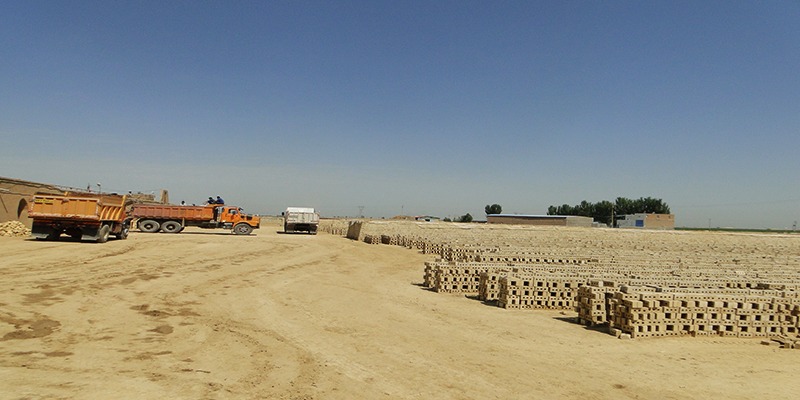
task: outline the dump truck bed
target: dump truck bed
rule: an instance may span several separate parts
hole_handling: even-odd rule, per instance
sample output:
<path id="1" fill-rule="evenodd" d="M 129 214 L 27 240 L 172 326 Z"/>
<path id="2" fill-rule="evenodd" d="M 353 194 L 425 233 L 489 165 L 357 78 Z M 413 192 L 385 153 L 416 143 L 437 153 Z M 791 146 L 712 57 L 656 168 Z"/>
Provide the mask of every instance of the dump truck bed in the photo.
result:
<path id="1" fill-rule="evenodd" d="M 216 205 L 200 206 L 154 205 L 135 205 L 131 213 L 134 218 L 166 219 L 175 220 L 182 220 L 193 221 L 210 220 L 214 218 L 213 210 Z"/>
<path id="2" fill-rule="evenodd" d="M 126 218 L 125 207 L 125 198 L 121 196 L 104 196 L 98 195 L 97 197 L 79 196 L 35 195 L 29 209 L 28 216 L 34 219 L 63 220 L 90 221 L 121 221 Z"/>

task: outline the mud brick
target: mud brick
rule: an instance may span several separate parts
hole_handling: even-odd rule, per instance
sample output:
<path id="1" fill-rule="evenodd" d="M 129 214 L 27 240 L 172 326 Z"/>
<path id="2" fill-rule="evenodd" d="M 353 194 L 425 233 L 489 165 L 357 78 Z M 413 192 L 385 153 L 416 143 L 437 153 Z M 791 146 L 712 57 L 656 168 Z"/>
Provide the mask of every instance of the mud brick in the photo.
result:
<path id="1" fill-rule="evenodd" d="M 753 337 L 765 337 L 769 336 L 767 327 L 762 325 L 758 326 L 753 326 L 751 330 L 749 331 L 752 333 Z"/>
<path id="2" fill-rule="evenodd" d="M 660 307 L 660 303 L 658 300 L 650 299 L 643 299 L 641 300 L 643 307 L 644 308 L 651 309 Z"/>
<path id="3" fill-rule="evenodd" d="M 659 300 L 663 297 L 661 293 L 651 292 L 643 292 L 639 294 L 640 296 L 640 300 Z"/>
<path id="4" fill-rule="evenodd" d="M 676 316 L 680 314 L 680 308 L 678 307 L 661 307 L 661 312 L 665 314 L 665 318 L 669 319 L 676 318 Z M 667 316 L 668 313 L 671 316 Z"/>
<path id="5" fill-rule="evenodd" d="M 781 333 L 784 335 L 790 336 L 794 336 L 798 335 L 799 331 L 797 326 L 781 326 Z"/>
<path id="6" fill-rule="evenodd" d="M 700 332 L 708 332 L 712 330 L 711 327 L 712 325 L 707 323 L 709 322 L 705 320 L 701 320 L 703 321 L 694 321 L 693 326 L 694 324 L 694 330 Z"/>
<path id="7" fill-rule="evenodd" d="M 710 308 L 722 308 L 724 302 L 720 300 L 715 300 L 713 301 L 709 301 L 707 306 Z"/>
<path id="8" fill-rule="evenodd" d="M 645 327 L 646 326 L 639 326 L 637 327 L 642 329 L 642 331 L 637 330 L 625 331 L 624 329 L 622 330 L 631 335 L 631 338 L 646 338 L 651 336 L 652 335 L 648 332 L 643 331 Z"/>
<path id="9" fill-rule="evenodd" d="M 672 307 L 673 300 L 660 299 L 658 301 L 660 306 L 663 307 Z"/>
<path id="10" fill-rule="evenodd" d="M 777 324 L 768 324 L 765 326 L 766 332 L 769 336 L 776 336 L 781 334 L 782 333 L 781 326 Z"/>
<path id="11" fill-rule="evenodd" d="M 639 299 L 639 293 L 634 292 L 627 286 L 621 286 L 621 292 L 615 292 L 614 297 L 621 300 L 625 300 L 638 301 Z"/>
<path id="12" fill-rule="evenodd" d="M 643 308 L 643 304 L 641 301 L 637 300 L 623 300 L 624 305 L 633 309 L 640 308 L 638 309 Z"/>
<path id="13" fill-rule="evenodd" d="M 709 331 L 703 330 L 695 330 L 690 332 L 690 335 L 693 337 L 708 336 L 718 334 L 718 333 L 713 331 L 707 330 Z"/>
<path id="14" fill-rule="evenodd" d="M 681 332 L 681 326 L 673 323 L 664 323 L 664 336 L 679 336 L 683 334 L 685 334 Z"/>
<path id="15" fill-rule="evenodd" d="M 699 320 L 706 320 L 710 319 L 710 313 L 708 313 L 707 308 L 697 308 L 691 313 L 692 317 L 692 319 Z"/>

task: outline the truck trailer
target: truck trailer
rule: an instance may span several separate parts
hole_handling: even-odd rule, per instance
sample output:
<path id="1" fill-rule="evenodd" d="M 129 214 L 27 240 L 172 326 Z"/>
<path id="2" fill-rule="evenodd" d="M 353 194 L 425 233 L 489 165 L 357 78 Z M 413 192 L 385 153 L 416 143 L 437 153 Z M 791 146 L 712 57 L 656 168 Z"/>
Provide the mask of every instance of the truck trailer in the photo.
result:
<path id="1" fill-rule="evenodd" d="M 218 204 L 209 204 L 204 206 L 160 205 L 134 205 L 130 215 L 137 219 L 136 226 L 140 231 L 148 233 L 162 232 L 169 233 L 178 233 L 188 226 L 192 226 L 209 229 L 231 229 L 234 234 L 243 235 L 249 235 L 254 229 L 260 229 L 260 217 L 243 213 L 240 207 Z"/>
<path id="2" fill-rule="evenodd" d="M 319 215 L 314 208 L 298 207 L 288 207 L 284 213 L 283 211 L 284 223 L 284 233 L 297 232 L 306 232 L 312 234 L 316 234 L 319 223 Z"/>
<path id="3" fill-rule="evenodd" d="M 67 192 L 63 195 L 39 194 L 34 195 L 29 205 L 28 216 L 33 220 L 32 229 L 32 234 L 36 239 L 55 240 L 59 239 L 62 234 L 66 234 L 74 239 L 95 241 L 99 243 L 105 243 L 112 234 L 118 239 L 126 239 L 128 235 L 130 220 L 126 212 L 127 197 L 111 194 L 72 193 Z"/>

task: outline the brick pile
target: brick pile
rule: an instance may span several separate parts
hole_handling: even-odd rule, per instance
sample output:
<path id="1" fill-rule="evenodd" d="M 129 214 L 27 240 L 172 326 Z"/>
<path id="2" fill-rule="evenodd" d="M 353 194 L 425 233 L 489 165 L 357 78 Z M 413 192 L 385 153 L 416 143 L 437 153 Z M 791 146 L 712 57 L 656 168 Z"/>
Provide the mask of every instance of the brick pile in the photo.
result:
<path id="1" fill-rule="evenodd" d="M 622 286 L 611 289 L 597 286 L 593 283 L 579 291 L 576 306 L 580 322 L 589 325 L 608 324 L 609 331 L 617 336 L 627 333 L 631 338 L 677 336 L 704 336 L 713 335 L 745 338 L 762 337 L 797 337 L 800 312 L 800 298 L 797 291 L 768 289 L 724 289 L 718 290 L 668 289 L 653 287 L 638 287 Z"/>
<path id="2" fill-rule="evenodd" d="M 31 235 L 31 231 L 25 225 L 18 221 L 9 221 L 7 222 L 0 223 L 0 236 L 13 237 L 23 237 Z"/>

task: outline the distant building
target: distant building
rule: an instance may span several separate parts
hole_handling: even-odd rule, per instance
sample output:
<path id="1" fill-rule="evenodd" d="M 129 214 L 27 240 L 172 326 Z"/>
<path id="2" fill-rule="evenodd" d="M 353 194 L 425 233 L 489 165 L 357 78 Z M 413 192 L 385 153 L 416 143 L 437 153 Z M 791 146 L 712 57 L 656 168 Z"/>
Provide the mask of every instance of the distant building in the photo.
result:
<path id="1" fill-rule="evenodd" d="M 536 225 L 539 226 L 555 226 L 578 227 L 592 227 L 593 220 L 591 217 L 577 216 L 541 215 L 505 214 L 489 214 L 487 217 L 487 223 L 494 224 Z"/>
<path id="2" fill-rule="evenodd" d="M 674 229 L 675 225 L 674 214 L 669 214 L 640 213 L 638 214 L 619 215 L 615 225 L 619 228 L 657 229 Z"/>
<path id="3" fill-rule="evenodd" d="M 32 221 L 27 215 L 29 203 L 33 195 L 37 193 L 56 194 L 64 193 L 56 186 L 47 184 L 32 182 L 10 178 L 0 177 L 0 222 L 15 221 L 19 221 L 31 228 Z"/>

